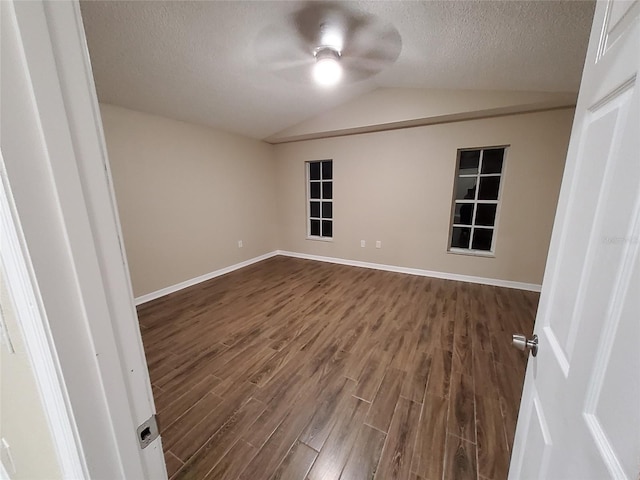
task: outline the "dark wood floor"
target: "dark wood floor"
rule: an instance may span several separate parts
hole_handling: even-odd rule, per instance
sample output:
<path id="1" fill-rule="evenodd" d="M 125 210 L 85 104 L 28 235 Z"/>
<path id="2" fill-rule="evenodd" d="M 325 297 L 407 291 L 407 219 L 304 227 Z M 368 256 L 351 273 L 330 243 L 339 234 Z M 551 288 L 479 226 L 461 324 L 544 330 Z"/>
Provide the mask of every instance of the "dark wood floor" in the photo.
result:
<path id="1" fill-rule="evenodd" d="M 535 293 L 280 257 L 274 258 L 139 306 L 139 316 L 170 478 L 180 479 L 227 479 L 362 480 L 506 479 L 527 356 L 509 346 L 513 332 L 531 333 L 539 295 Z"/>

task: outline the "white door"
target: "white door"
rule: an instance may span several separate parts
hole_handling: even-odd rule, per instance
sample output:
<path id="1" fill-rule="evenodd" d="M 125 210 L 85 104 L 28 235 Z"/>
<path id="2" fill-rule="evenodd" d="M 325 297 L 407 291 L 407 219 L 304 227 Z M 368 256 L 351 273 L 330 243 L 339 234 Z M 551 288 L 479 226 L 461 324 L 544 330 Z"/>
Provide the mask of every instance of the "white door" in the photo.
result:
<path id="1" fill-rule="evenodd" d="M 535 328 L 539 341 L 538 356 L 529 358 L 509 475 L 509 479 L 602 479 L 609 478 L 638 480 L 640 476 L 640 104 L 638 73 L 640 69 L 640 1 L 609 0 L 597 4 L 577 107 Z"/>
<path id="2" fill-rule="evenodd" d="M 162 479 L 167 477 L 160 437 L 141 448 L 137 427 L 151 417 L 155 410 L 121 238 L 97 102 L 78 2 L 22 1 L 0 0 L 0 117 L 0 172 L 7 196 L 1 188 L 0 197 L 10 208 L 0 203 L 0 218 L 15 232 L 15 256 L 20 258 L 27 274 L 7 276 L 10 284 L 31 283 L 34 300 L 25 300 L 23 311 L 38 311 L 27 347 L 38 361 L 43 399 L 54 432 L 69 432 L 56 437 L 59 452 L 75 452 L 76 462 L 60 453 L 64 478 L 119 479 Z M 1 242 L 2 254 L 13 244 Z M 58 391 L 59 400 L 43 393 Z M 2 224 L 2 240 L 10 235 Z"/>

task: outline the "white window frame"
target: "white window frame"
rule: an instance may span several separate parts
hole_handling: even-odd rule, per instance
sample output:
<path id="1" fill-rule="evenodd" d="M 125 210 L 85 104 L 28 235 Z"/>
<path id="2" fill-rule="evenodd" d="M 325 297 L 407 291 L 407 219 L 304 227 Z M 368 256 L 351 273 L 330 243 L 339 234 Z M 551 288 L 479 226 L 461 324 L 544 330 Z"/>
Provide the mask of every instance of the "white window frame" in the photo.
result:
<path id="1" fill-rule="evenodd" d="M 311 234 L 311 222 L 312 218 L 321 222 L 321 234 L 322 232 L 322 202 L 329 202 L 333 203 L 335 192 L 333 192 L 333 182 L 334 178 L 333 169 L 333 159 L 324 159 L 320 160 L 311 160 L 305 162 L 306 192 L 306 240 L 325 241 L 329 242 L 333 241 L 333 227 L 335 227 L 335 213 L 332 206 L 332 215 L 331 219 L 332 225 L 332 237 L 327 237 L 321 236 Z M 310 189 L 311 181 L 316 182 L 321 184 L 327 180 L 322 179 L 322 166 L 320 167 L 321 175 L 321 180 L 310 180 L 310 165 L 313 163 L 327 162 L 328 161 L 332 162 L 332 178 L 330 179 L 332 186 L 332 199 L 326 199 L 322 198 L 322 185 L 321 188 L 321 199 L 312 199 Z M 318 201 L 321 205 L 320 217 L 311 217 L 310 205 L 311 201 Z"/>
<path id="2" fill-rule="evenodd" d="M 454 174 L 449 232 L 447 246 L 448 253 L 466 255 L 488 257 L 495 257 L 495 249 L 501 204 L 502 194 L 504 182 L 507 153 L 509 149 L 509 145 L 497 145 L 495 146 L 489 146 L 466 148 L 462 148 L 458 149 L 457 154 L 456 166 Z M 500 173 L 482 174 L 482 164 L 484 157 L 484 150 L 504 149 L 502 166 Z M 500 182 L 498 190 L 498 195 L 496 200 L 478 200 L 480 179 L 488 177 L 500 177 Z M 462 152 L 469 151 L 476 151 L 480 150 L 480 155 L 477 174 L 460 174 L 460 160 Z M 480 225 L 476 225 L 477 204 L 491 204 L 496 205 L 496 213 L 493 226 Z M 477 178 L 474 198 L 467 200 L 456 199 L 456 194 L 459 178 L 473 178 Z M 493 230 L 490 250 L 480 250 L 471 248 L 472 247 L 475 228 L 489 229 Z M 470 248 L 452 247 L 453 231 L 454 227 L 471 228 L 471 234 L 469 242 Z M 455 219 L 455 209 L 457 204 L 466 204 L 470 204 L 474 206 L 471 224 L 460 224 L 454 223 Z"/>

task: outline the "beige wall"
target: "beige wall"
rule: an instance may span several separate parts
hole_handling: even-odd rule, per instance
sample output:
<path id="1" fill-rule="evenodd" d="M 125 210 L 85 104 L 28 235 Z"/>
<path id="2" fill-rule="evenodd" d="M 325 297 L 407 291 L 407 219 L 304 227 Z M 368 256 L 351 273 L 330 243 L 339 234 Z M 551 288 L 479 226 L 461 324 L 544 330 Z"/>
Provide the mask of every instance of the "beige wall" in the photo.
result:
<path id="1" fill-rule="evenodd" d="M 141 113 L 102 103 L 101 110 L 107 146 L 135 296 L 140 296 L 260 255 L 277 249 L 274 147 L 262 142 L 208 128 Z M 237 240 L 243 240 L 244 248 L 238 248 Z"/>
<path id="2" fill-rule="evenodd" d="M 541 284 L 573 116 L 573 108 L 544 112 L 509 116 L 326 139 L 304 141 L 276 146 L 279 229 L 279 248 L 283 250 L 391 265 L 537 284 Z M 457 148 L 510 144 L 505 163 L 501 209 L 498 220 L 495 259 L 447 253 L 447 246 Z M 328 242 L 306 240 L 305 174 L 304 161 L 334 159 L 334 241 Z M 382 240 L 382 249 L 375 249 L 375 240 Z M 367 241 L 366 249 L 359 246 L 362 239 Z"/>
<path id="3" fill-rule="evenodd" d="M 6 286 L 3 270 L 0 265 L 0 298 L 1 312 L 14 353 L 10 351 L 8 344 L 3 341 L 0 334 L 1 351 L 0 370 L 0 435 L 9 445 L 9 452 L 1 451 L 1 460 L 12 480 L 26 479 L 31 480 L 45 479 L 50 480 L 61 478 L 61 473 L 54 447 L 53 439 L 32 368 L 17 321 L 14 307 Z M 8 455 L 10 455 L 15 471 L 12 471 Z"/>
<path id="4" fill-rule="evenodd" d="M 101 104 L 104 128 L 135 296 L 147 294 L 278 249 L 289 251 L 412 268 L 537 284 L 541 284 L 573 115 L 572 108 L 282 144 L 276 146 L 203 127 Z M 453 183 L 457 148 L 510 144 L 506 159 L 501 211 L 498 218 L 495 259 L 447 253 Z M 305 160 L 334 159 L 334 241 L 328 242 L 306 240 Z M 382 241 L 382 249 L 375 249 L 375 240 Z M 362 239 L 368 241 L 365 248 L 359 247 Z M 244 248 L 238 248 L 237 240 L 243 240 Z"/>

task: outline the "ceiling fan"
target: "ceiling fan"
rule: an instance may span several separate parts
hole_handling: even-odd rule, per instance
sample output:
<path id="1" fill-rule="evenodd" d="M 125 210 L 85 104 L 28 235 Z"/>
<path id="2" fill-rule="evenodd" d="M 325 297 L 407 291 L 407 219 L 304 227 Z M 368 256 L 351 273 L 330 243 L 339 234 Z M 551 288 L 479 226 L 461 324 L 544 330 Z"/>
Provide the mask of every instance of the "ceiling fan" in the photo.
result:
<path id="1" fill-rule="evenodd" d="M 341 3 L 313 1 L 305 4 L 299 9 L 278 22 L 270 25 L 260 32 L 256 38 L 255 47 L 258 61 L 276 74 L 290 81 L 306 83 L 313 78 L 317 83 L 327 86 L 333 85 L 339 81 L 352 82 L 370 78 L 395 62 L 399 55 L 402 47 L 402 41 L 400 35 L 394 26 L 371 14 L 352 9 Z"/>

